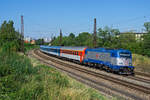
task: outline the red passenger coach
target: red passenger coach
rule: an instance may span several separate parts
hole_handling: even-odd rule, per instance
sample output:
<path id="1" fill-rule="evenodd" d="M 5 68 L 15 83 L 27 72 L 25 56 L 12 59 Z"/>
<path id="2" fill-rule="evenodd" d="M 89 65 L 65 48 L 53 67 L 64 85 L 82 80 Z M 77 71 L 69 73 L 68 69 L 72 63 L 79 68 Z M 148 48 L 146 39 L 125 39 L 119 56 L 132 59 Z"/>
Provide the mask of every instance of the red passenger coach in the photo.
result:
<path id="1" fill-rule="evenodd" d="M 68 58 L 74 60 L 76 60 L 82 62 L 84 58 L 85 53 L 85 49 L 87 48 L 84 47 L 61 47 L 60 52 L 60 56 L 63 57 Z"/>

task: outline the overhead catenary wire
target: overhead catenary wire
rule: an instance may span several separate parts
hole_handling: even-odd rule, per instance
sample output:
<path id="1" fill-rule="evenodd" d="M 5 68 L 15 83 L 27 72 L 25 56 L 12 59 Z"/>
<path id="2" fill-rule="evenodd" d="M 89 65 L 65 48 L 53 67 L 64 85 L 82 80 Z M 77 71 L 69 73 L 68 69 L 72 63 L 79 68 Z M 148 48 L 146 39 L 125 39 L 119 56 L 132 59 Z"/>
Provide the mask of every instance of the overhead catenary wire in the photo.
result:
<path id="1" fill-rule="evenodd" d="M 150 16 L 139 16 L 141 17 L 137 17 L 122 21 L 122 24 L 120 20 L 120 23 L 114 24 L 112 24 L 112 27 L 118 29 L 122 31 L 127 31 L 134 30 L 138 32 L 141 32 L 139 31 L 143 32 L 144 27 L 144 23 L 150 21 Z"/>

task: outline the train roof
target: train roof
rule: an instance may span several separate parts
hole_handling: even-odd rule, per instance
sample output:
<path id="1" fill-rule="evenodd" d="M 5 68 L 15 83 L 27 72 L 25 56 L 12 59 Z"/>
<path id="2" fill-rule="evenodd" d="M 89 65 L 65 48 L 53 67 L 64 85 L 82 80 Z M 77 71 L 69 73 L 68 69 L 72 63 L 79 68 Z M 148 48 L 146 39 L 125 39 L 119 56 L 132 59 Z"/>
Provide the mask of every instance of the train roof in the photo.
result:
<path id="1" fill-rule="evenodd" d="M 49 48 L 60 49 L 61 46 L 51 46 L 41 45 L 40 48 L 42 47 L 43 48 Z"/>
<path id="2" fill-rule="evenodd" d="M 110 49 L 106 48 L 108 49 L 104 48 L 88 48 L 85 50 L 89 51 L 93 51 L 97 52 L 101 51 L 106 52 L 126 52 L 131 53 L 131 51 L 130 50 L 120 49 Z"/>
<path id="3" fill-rule="evenodd" d="M 70 50 L 77 50 L 81 51 L 85 49 L 87 47 L 72 47 L 62 46 L 61 49 Z"/>
<path id="4" fill-rule="evenodd" d="M 75 47 L 71 46 L 73 47 L 69 46 L 51 46 L 41 45 L 40 48 L 42 47 L 43 48 L 51 48 L 56 49 L 69 50 L 74 50 L 83 51 L 85 49 L 88 51 L 93 51 L 97 52 L 101 51 L 106 52 L 126 52 L 131 53 L 131 51 L 129 50 L 122 49 L 118 49 L 104 48 L 92 48 L 82 47 L 84 46 L 80 47 Z"/>
<path id="5" fill-rule="evenodd" d="M 77 50 L 81 51 L 85 49 L 87 47 L 76 47 L 64 46 L 48 46 L 42 45 L 39 47 L 44 48 L 51 48 L 58 49 L 71 50 Z"/>

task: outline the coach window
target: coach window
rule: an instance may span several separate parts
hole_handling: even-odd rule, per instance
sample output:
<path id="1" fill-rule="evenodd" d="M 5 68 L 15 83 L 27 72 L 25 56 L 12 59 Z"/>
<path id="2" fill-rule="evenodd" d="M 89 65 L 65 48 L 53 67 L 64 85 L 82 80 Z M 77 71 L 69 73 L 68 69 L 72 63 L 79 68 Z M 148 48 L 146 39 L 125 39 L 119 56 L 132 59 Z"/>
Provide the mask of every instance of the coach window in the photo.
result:
<path id="1" fill-rule="evenodd" d="M 64 50 L 60 51 L 63 53 L 64 53 Z"/>
<path id="2" fill-rule="evenodd" d="M 78 52 L 78 53 L 80 57 L 80 52 Z"/>
<path id="3" fill-rule="evenodd" d="M 70 51 L 67 51 L 67 54 L 70 54 Z"/>
<path id="4" fill-rule="evenodd" d="M 72 51 L 68 51 L 68 54 L 72 54 Z"/>
<path id="5" fill-rule="evenodd" d="M 53 52 L 53 49 L 50 49 L 51 52 Z"/>
<path id="6" fill-rule="evenodd" d="M 58 49 L 54 49 L 54 52 L 58 52 L 56 50 Z"/>
<path id="7" fill-rule="evenodd" d="M 67 51 L 67 54 L 71 54 L 71 51 Z"/>
<path id="8" fill-rule="evenodd" d="M 69 53 L 70 55 L 70 51 L 66 51 L 68 55 Z"/>
<path id="9" fill-rule="evenodd" d="M 66 49 L 64 52 L 65 53 L 67 53 Z"/>

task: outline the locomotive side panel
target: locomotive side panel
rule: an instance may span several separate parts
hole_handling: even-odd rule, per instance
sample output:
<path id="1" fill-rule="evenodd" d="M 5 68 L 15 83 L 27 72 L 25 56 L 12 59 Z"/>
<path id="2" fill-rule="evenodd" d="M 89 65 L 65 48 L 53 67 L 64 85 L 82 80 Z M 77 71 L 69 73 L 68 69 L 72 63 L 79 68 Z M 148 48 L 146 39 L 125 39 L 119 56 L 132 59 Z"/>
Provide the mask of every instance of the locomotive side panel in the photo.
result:
<path id="1" fill-rule="evenodd" d="M 102 61 L 106 62 L 110 62 L 111 57 L 110 59 L 110 53 L 98 52 L 88 51 L 87 53 L 87 57 L 85 58 L 89 59 L 93 59 Z"/>
<path id="2" fill-rule="evenodd" d="M 109 52 L 104 52 L 100 51 L 102 52 L 98 51 L 100 52 L 93 51 L 89 51 L 87 50 L 84 61 L 95 63 L 104 64 L 110 64 L 111 60 L 111 57 Z"/>
<path id="3" fill-rule="evenodd" d="M 116 57 L 111 57 L 111 64 L 113 65 L 117 65 L 117 61 L 118 61 Z"/>

